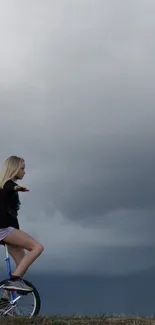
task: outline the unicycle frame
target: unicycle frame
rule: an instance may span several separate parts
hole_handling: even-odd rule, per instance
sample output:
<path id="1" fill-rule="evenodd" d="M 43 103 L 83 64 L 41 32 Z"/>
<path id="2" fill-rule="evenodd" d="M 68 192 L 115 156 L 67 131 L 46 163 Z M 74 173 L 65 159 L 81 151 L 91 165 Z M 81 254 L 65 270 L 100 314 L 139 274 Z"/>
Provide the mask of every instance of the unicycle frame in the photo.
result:
<path id="1" fill-rule="evenodd" d="M 9 279 L 11 278 L 12 271 L 11 266 L 11 260 L 8 252 L 8 248 L 7 244 L 4 244 L 5 248 L 5 259 L 7 266 L 7 271 Z M 12 291 L 10 291 L 10 293 L 11 301 L 15 299 L 15 293 Z"/>
<path id="2" fill-rule="evenodd" d="M 8 247 L 5 243 L 4 247 L 5 245 L 5 259 L 7 266 L 7 270 L 9 278 L 11 278 L 11 264 L 10 257 L 8 251 Z"/>

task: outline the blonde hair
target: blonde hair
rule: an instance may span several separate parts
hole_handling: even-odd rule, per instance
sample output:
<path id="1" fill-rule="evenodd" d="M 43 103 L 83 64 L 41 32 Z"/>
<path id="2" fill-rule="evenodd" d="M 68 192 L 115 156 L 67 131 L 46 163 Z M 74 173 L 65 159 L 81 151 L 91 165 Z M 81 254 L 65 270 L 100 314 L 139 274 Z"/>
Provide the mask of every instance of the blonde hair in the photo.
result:
<path id="1" fill-rule="evenodd" d="M 1 173 L 0 174 L 0 188 L 3 188 L 4 184 L 9 180 L 14 179 L 17 174 L 20 168 L 21 164 L 24 160 L 25 159 L 15 156 L 10 156 L 5 160 L 3 169 Z"/>

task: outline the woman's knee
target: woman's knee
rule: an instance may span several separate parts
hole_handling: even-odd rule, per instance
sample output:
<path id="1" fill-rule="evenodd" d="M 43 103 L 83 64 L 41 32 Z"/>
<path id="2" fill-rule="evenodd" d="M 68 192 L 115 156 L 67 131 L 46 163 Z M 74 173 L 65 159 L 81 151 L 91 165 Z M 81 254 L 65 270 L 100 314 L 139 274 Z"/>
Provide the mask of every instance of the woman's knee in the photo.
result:
<path id="1" fill-rule="evenodd" d="M 37 248 L 40 254 L 44 251 L 44 247 L 43 244 L 39 243 L 37 244 Z"/>
<path id="2" fill-rule="evenodd" d="M 44 247 L 43 244 L 39 243 L 40 242 L 35 241 L 32 246 L 30 250 L 36 250 L 37 251 L 39 255 L 44 251 Z"/>

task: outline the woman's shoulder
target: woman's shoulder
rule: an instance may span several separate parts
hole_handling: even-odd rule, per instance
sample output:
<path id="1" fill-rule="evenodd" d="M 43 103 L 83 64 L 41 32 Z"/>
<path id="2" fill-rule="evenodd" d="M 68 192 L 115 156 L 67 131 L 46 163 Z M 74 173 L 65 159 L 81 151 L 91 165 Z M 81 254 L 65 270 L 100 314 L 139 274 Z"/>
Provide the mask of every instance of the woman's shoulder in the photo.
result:
<path id="1" fill-rule="evenodd" d="M 11 179 L 7 181 L 6 182 L 3 187 L 3 189 L 10 191 L 14 190 L 14 188 L 17 184 L 12 180 Z"/>

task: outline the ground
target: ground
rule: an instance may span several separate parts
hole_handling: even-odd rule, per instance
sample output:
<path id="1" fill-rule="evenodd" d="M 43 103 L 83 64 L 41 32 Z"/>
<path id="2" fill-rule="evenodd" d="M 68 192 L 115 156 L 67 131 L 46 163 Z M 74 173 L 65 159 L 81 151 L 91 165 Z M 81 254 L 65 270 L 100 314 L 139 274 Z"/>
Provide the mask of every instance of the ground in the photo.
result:
<path id="1" fill-rule="evenodd" d="M 96 317 L 92 318 L 88 317 L 60 317 L 56 316 L 54 317 L 35 317 L 30 319 L 21 317 L 15 318 L 12 317 L 8 318 L 6 317 L 0 318 L 0 325 L 32 325 L 83 325 L 155 325 L 155 317 L 147 318 L 135 317 L 115 316 L 107 317 L 109 316 Z"/>

